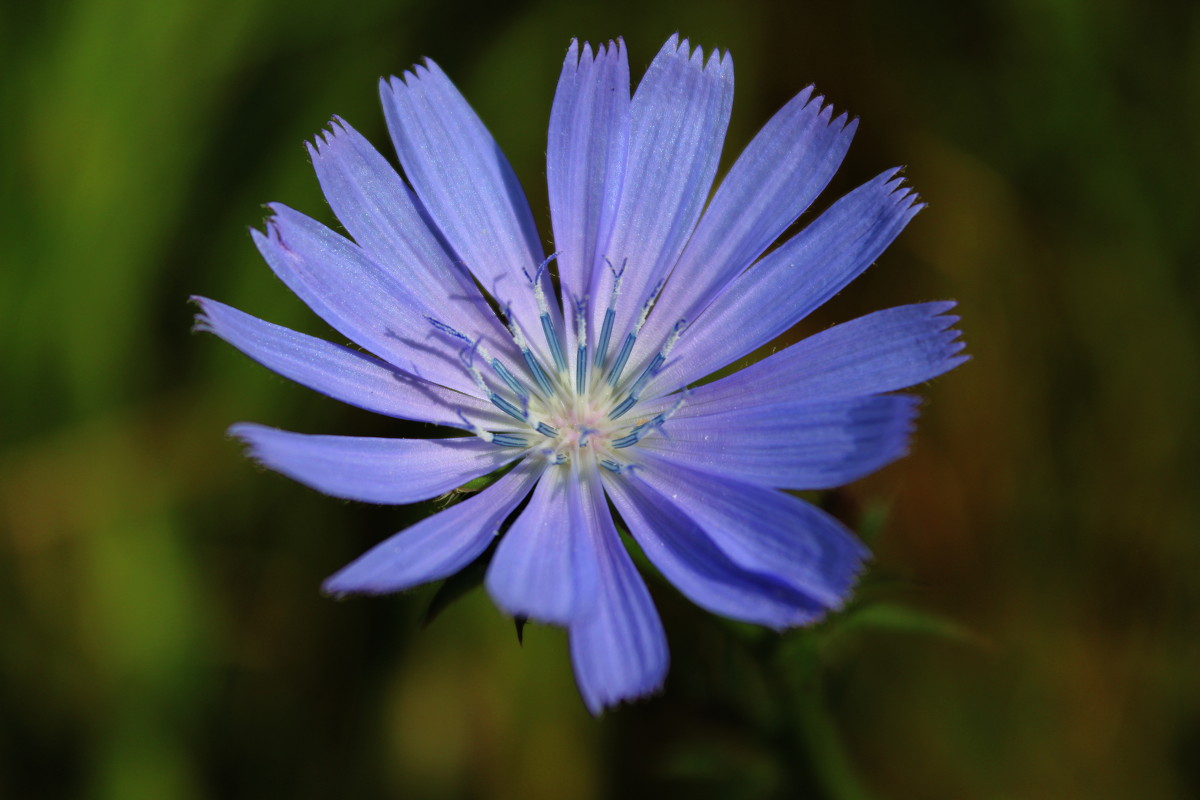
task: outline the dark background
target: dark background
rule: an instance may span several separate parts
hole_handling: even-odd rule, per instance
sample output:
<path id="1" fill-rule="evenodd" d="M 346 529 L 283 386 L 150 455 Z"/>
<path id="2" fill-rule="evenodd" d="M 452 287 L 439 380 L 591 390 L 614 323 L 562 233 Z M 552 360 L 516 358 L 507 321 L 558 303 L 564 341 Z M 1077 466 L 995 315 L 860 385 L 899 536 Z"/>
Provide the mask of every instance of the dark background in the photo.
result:
<path id="1" fill-rule="evenodd" d="M 1200 6 L 1115 0 L 555 3 L 56 0 L 1 5 L 0 146 L 0 796 L 18 798 L 600 797 L 644 791 L 658 796 L 888 798 L 1163 798 L 1200 796 L 1200 567 L 1197 184 L 1200 143 Z M 863 121 L 854 148 L 820 205 L 896 163 L 930 204 L 873 269 L 802 327 L 804 333 L 879 307 L 949 297 L 958 299 L 974 361 L 931 385 L 911 457 L 825 501 L 872 538 L 878 560 L 852 612 L 814 631 L 776 636 L 711 618 L 654 579 L 674 658 L 665 695 L 591 720 L 577 697 L 561 631 L 530 625 L 519 648 L 511 625 L 477 589 L 423 628 L 433 587 L 393 598 L 333 602 L 317 592 L 322 577 L 428 509 L 375 508 L 331 500 L 250 465 L 222 432 L 239 419 L 313 432 L 404 434 L 406 428 L 293 387 L 212 338 L 192 335 L 187 295 L 201 293 L 310 332 L 328 333 L 261 264 L 246 232 L 276 199 L 331 222 L 301 144 L 337 112 L 389 153 L 375 81 L 429 55 L 452 76 L 510 156 L 545 233 L 544 139 L 553 90 L 569 38 L 626 37 L 634 79 L 672 31 L 733 52 L 738 84 L 725 166 L 776 108 L 809 82 Z"/>

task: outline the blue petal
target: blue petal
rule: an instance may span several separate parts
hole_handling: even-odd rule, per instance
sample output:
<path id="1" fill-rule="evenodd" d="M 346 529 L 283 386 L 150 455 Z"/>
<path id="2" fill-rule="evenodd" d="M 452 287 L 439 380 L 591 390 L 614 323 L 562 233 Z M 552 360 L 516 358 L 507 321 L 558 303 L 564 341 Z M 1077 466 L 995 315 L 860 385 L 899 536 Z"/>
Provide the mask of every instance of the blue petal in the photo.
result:
<path id="1" fill-rule="evenodd" d="M 839 608 L 852 588 L 868 551 L 839 522 L 804 501 L 778 491 L 716 476 L 663 460 L 642 451 L 640 476 L 644 476 L 643 486 L 656 496 L 657 501 L 674 507 L 699 525 L 722 552 L 743 569 L 772 577 L 828 608 Z"/>
<path id="2" fill-rule="evenodd" d="M 573 39 L 564 63 L 550 118 L 547 155 L 547 179 L 559 273 L 565 301 L 583 298 L 589 290 L 593 269 L 605 269 L 603 247 L 609 239 L 622 182 L 629 137 L 630 98 L 628 66 L 623 41 L 618 40 L 598 49 L 594 59 L 590 45 L 584 44 L 581 50 Z"/>
<path id="3" fill-rule="evenodd" d="M 828 489 L 856 480 L 905 455 L 917 410 L 918 397 L 890 395 L 817 402 L 759 403 L 754 395 L 750 396 L 752 405 L 728 405 L 724 410 L 710 403 L 700 412 L 687 403 L 664 424 L 661 435 L 644 438 L 641 447 L 671 462 L 742 481 L 779 488 L 796 489 Z"/>
<path id="4" fill-rule="evenodd" d="M 606 506 L 599 478 L 589 485 L 595 507 L 600 510 L 585 536 L 591 559 L 599 570 L 592 613 L 572 623 L 569 629 L 570 649 L 578 686 L 585 704 L 592 714 L 599 714 L 605 707 L 650 693 L 661 687 L 669 666 L 667 643 L 661 622 L 648 591 L 624 547 Z"/>
<path id="5" fill-rule="evenodd" d="M 903 188 L 892 169 L 838 200 L 809 226 L 735 279 L 685 331 L 670 360 L 652 384 L 664 391 L 679 388 L 737 360 L 780 335 L 855 279 L 877 258 L 921 208 L 911 191 Z"/>
<path id="6" fill-rule="evenodd" d="M 329 130 L 308 148 L 325 196 L 341 222 L 365 253 L 402 286 L 403 295 L 430 315 L 473 338 L 482 333 L 492 334 L 485 342 L 494 352 L 511 347 L 511 341 L 464 267 L 456 263 L 424 219 L 411 192 L 393 168 L 362 136 L 340 119 L 336 119 Z"/>
<path id="7" fill-rule="evenodd" d="M 524 272 L 532 274 L 544 257 L 542 247 L 527 201 L 513 170 L 489 132 L 453 84 L 435 63 L 428 61 L 400 78 L 381 81 L 380 90 L 388 126 L 405 173 L 437 227 L 468 268 L 502 308 L 510 308 L 528 330 L 539 330 L 537 305 Z M 542 276 L 542 286 L 548 295 L 553 291 L 547 274 Z"/>
<path id="8" fill-rule="evenodd" d="M 959 339 L 960 331 L 952 327 L 960 318 L 945 313 L 955 306 L 953 302 L 935 302 L 896 307 L 876 312 L 822 331 L 727 377 L 694 389 L 688 395 L 685 407 L 693 413 L 743 402 L 748 396 L 763 404 L 854 397 L 906 388 L 941 375 L 970 358 L 960 353 L 966 344 Z"/>
<path id="9" fill-rule="evenodd" d="M 195 297 L 202 310 L 197 317 L 197 329 L 213 333 L 259 363 L 287 378 L 336 399 L 379 414 L 455 427 L 464 427 L 458 413 L 466 413 L 484 427 L 507 426 L 508 418 L 497 411 L 491 404 L 422 380 L 370 355 L 266 322 L 217 301 Z"/>
<path id="10" fill-rule="evenodd" d="M 400 532 L 376 546 L 328 579 L 322 588 L 332 594 L 362 593 L 379 594 L 400 591 L 454 574 L 470 563 L 486 549 L 504 521 L 528 493 L 542 472 L 544 462 L 525 460 L 485 490 Z"/>
<path id="11" fill-rule="evenodd" d="M 581 486 L 577 463 L 551 468 L 534 491 L 529 504 L 502 538 L 488 571 L 485 585 L 496 604 L 508 614 L 564 625 L 576 619 L 590 608 L 594 600 L 595 566 L 585 549 L 588 528 L 594 526 L 597 510 Z"/>
<path id="12" fill-rule="evenodd" d="M 733 90 L 733 68 L 731 58 L 714 51 L 706 63 L 701 49 L 692 50 L 687 41 L 674 36 L 662 47 L 636 90 L 631 107 L 631 137 L 624 182 L 612 235 L 603 252 L 617 266 L 628 259 L 613 330 L 623 332 L 631 328 L 648 293 L 673 268 L 702 210 L 715 175 L 732 104 Z M 610 270 L 595 270 L 590 296 L 597 299 L 597 311 L 602 313 L 614 283 Z"/>
<path id="13" fill-rule="evenodd" d="M 680 512 L 650 495 L 639 481 L 615 477 L 605 481 L 608 492 L 626 525 L 655 567 L 690 600 L 709 611 L 739 620 L 781 629 L 810 623 L 824 615 L 826 609 L 807 596 L 796 591 L 769 575 L 748 571 L 739 567 L 717 548 L 700 527 Z"/>
<path id="14" fill-rule="evenodd" d="M 662 297 L 649 320 L 642 338 L 654 351 L 678 319 L 694 319 L 726 285 L 754 261 L 805 211 L 834 175 L 851 142 L 858 120 L 848 123 L 845 113 L 833 120 L 833 109 L 819 96 L 813 99 L 811 86 L 787 103 L 762 129 L 736 161 L 707 208 L 671 276 Z"/>
<path id="15" fill-rule="evenodd" d="M 348 338 L 382 358 L 408 372 L 429 381 L 476 395 L 479 391 L 457 357 L 463 343 L 449 342 L 431 326 L 423 307 L 415 302 L 403 285 L 367 257 L 359 247 L 315 221 L 285 206 L 272 204 L 276 216 L 268 220 L 267 234 L 251 231 L 257 247 L 278 277 L 320 317 Z"/>
<path id="16" fill-rule="evenodd" d="M 250 455 L 262 464 L 314 489 L 336 497 L 380 504 L 406 504 L 437 496 L 499 468 L 521 454 L 518 449 L 501 447 L 474 437 L 422 440 L 299 434 L 248 423 L 231 426 L 230 434 L 244 440 L 250 447 Z"/>

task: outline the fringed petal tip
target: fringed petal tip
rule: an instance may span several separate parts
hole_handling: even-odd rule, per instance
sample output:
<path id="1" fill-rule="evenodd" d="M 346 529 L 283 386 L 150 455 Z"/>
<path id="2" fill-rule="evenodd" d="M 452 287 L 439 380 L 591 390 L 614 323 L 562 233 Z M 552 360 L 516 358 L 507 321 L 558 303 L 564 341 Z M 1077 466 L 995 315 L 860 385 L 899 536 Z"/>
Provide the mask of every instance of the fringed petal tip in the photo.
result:
<path id="1" fill-rule="evenodd" d="M 972 359 L 972 355 L 963 352 L 967 346 L 961 329 L 956 327 L 961 320 L 961 315 L 948 313 L 957 306 L 957 301 L 945 300 L 919 304 L 913 307 L 927 312 L 932 334 L 917 343 L 924 348 L 923 357 L 930 366 L 930 374 L 924 381 L 931 380 L 950 371 Z"/>
<path id="2" fill-rule="evenodd" d="M 696 67 L 706 71 L 710 70 L 722 73 L 732 81 L 733 61 L 730 52 L 714 46 L 706 56 L 702 45 L 692 45 L 688 37 L 682 37 L 678 31 L 671 35 L 661 48 L 655 60 L 663 58 L 674 58 L 686 62 L 690 62 Z M 617 40 L 623 44 L 622 40 Z"/>
<path id="3" fill-rule="evenodd" d="M 389 575 L 373 569 L 369 563 L 364 565 L 372 556 L 376 550 L 372 550 L 323 581 L 320 590 L 321 594 L 335 600 L 344 600 L 352 596 L 380 596 L 401 593 L 439 578 L 431 577 L 427 580 L 416 580 L 409 582 L 397 581 L 395 575 Z M 376 549 L 384 546 L 379 544 Z"/>
<path id="4" fill-rule="evenodd" d="M 600 718 L 607 712 L 649 701 L 653 696 L 662 693 L 665 688 L 669 664 L 665 664 L 661 673 L 654 676 L 644 684 L 615 691 L 606 691 L 601 688 L 594 688 L 590 691 L 577 680 L 577 687 L 586 708 L 593 717 Z"/>
<path id="5" fill-rule="evenodd" d="M 261 430 L 277 430 L 257 423 L 243 422 L 238 422 L 228 427 L 225 433 L 226 437 L 244 442 L 248 442 L 252 440 L 255 433 Z"/>
<path id="6" fill-rule="evenodd" d="M 209 315 L 209 308 L 208 304 L 216 302 L 202 296 L 196 295 L 190 295 L 187 302 L 199 308 L 194 314 L 191 332 L 196 333 L 213 333 L 214 331 Z"/>
<path id="7" fill-rule="evenodd" d="M 350 135 L 358 135 L 340 116 L 334 115 L 327 124 L 325 128 L 320 131 L 309 141 L 305 141 L 305 147 L 314 163 L 328 156 L 329 149 L 336 147 Z"/>
<path id="8" fill-rule="evenodd" d="M 817 116 L 828 126 L 836 129 L 837 133 L 850 137 L 856 132 L 859 122 L 859 118 L 850 116 L 848 111 L 842 110 L 835 118 L 834 113 L 839 111 L 832 101 L 828 101 L 824 93 L 819 93 L 815 84 L 810 84 L 798 93 L 791 102 L 799 104 L 806 111 L 810 105 L 816 104 Z"/>
<path id="9" fill-rule="evenodd" d="M 336 601 L 342 601 L 355 597 L 381 597 L 398 594 L 402 594 L 439 578 L 431 578 L 427 581 L 421 580 L 408 585 L 398 586 L 387 576 L 380 576 L 376 582 L 367 581 L 349 571 L 353 564 L 329 576 L 320 586 L 320 595 Z"/>
<path id="10" fill-rule="evenodd" d="M 585 633 L 580 629 L 586 626 L 572 626 L 569 631 L 571 653 L 579 694 L 590 714 L 596 718 L 609 709 L 641 701 L 663 690 L 669 672 L 670 658 L 665 634 L 653 605 L 633 613 L 633 619 L 643 616 L 636 635 L 628 628 L 620 640 L 609 639 L 614 633 L 621 636 L 620 629 L 599 633 L 594 629 Z M 635 599 L 641 602 L 650 603 L 648 594 Z"/>
<path id="11" fill-rule="evenodd" d="M 795 627 L 809 627 L 827 622 L 831 616 L 843 612 L 849 604 L 865 574 L 870 560 L 874 555 L 861 543 L 861 557 L 845 575 L 840 596 L 830 601 L 822 602 L 823 609 L 810 619 Z"/>
<path id="12" fill-rule="evenodd" d="M 888 199 L 899 209 L 906 212 L 905 223 L 927 206 L 917 191 L 907 183 L 907 176 L 903 174 L 906 167 L 900 166 L 884 172 L 876 180 L 883 180 L 885 187 L 888 191 Z"/>
<path id="13" fill-rule="evenodd" d="M 619 36 L 601 43 L 593 47 L 591 42 L 576 38 L 572 38 L 568 46 L 564 61 L 564 69 L 576 70 L 582 63 L 590 62 L 596 59 L 606 57 L 611 51 L 619 54 L 625 50 L 625 44 L 623 38 Z"/>
<path id="14" fill-rule="evenodd" d="M 874 179 L 883 183 L 889 197 L 893 202 L 898 203 L 910 198 L 920 199 L 915 190 L 907 182 L 908 178 L 904 173 L 905 167 L 898 166 L 885 171 Z"/>
<path id="15" fill-rule="evenodd" d="M 225 432 L 226 438 L 236 441 L 244 447 L 247 456 L 260 461 L 262 453 L 261 444 L 265 437 L 275 434 L 282 434 L 287 432 L 273 427 L 251 422 L 238 422 L 228 427 Z"/>
<path id="16" fill-rule="evenodd" d="M 418 84 L 431 78 L 440 78 L 449 83 L 449 79 L 434 60 L 428 57 L 423 57 L 419 62 L 414 64 L 398 76 L 393 75 L 380 78 L 380 93 L 387 92 L 395 94 L 416 88 Z"/>
<path id="17" fill-rule="evenodd" d="M 272 202 L 261 205 L 267 213 L 263 219 L 261 229 L 250 226 L 248 230 L 255 245 L 259 251 L 265 258 L 267 254 L 277 248 L 285 252 L 291 252 L 284 242 L 279 225 L 280 208 L 287 208 L 280 203 Z"/>
<path id="18" fill-rule="evenodd" d="M 787 628 L 808 627 L 824 623 L 833 615 L 844 611 L 855 595 L 858 586 L 866 574 L 874 554 L 866 544 L 852 531 L 831 515 L 813 507 L 813 511 L 827 519 L 830 526 L 843 531 L 842 551 L 822 566 L 825 590 L 819 594 L 807 593 L 816 606 L 811 617 Z"/>
<path id="19" fill-rule="evenodd" d="M 225 438 L 234 442 L 240 447 L 242 456 L 252 462 L 257 469 L 264 470 L 274 470 L 278 471 L 274 465 L 270 463 L 268 457 L 264 452 L 262 444 L 262 434 L 266 431 L 279 431 L 279 430 L 255 423 L 245 422 L 239 422 L 228 427 L 225 432 Z"/>

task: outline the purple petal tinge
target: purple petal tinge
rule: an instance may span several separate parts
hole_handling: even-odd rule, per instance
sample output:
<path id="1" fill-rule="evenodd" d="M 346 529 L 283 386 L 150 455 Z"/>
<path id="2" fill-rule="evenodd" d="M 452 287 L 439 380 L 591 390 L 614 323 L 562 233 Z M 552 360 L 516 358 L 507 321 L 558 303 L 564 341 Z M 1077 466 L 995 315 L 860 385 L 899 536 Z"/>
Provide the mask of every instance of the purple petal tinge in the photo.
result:
<path id="1" fill-rule="evenodd" d="M 356 349 L 282 328 L 213 300 L 198 298 L 197 329 L 213 333 L 271 370 L 322 394 L 380 414 L 458 429 L 458 438 L 412 440 L 299 434 L 243 422 L 230 429 L 259 463 L 329 495 L 370 503 L 403 504 L 426 500 L 474 481 L 487 487 L 389 538 L 326 580 L 331 595 L 391 593 L 452 575 L 496 545 L 484 582 L 496 605 L 512 615 L 564 626 L 581 698 L 592 713 L 661 688 L 670 662 L 665 633 L 649 592 L 620 538 L 625 528 L 665 579 L 698 605 L 718 615 L 779 629 L 812 624 L 845 604 L 870 554 L 841 522 L 784 490 L 832 488 L 860 478 L 905 455 L 914 426 L 919 400 L 896 392 L 935 378 L 966 361 L 950 301 L 887 309 L 829 328 L 716 381 L 695 383 L 774 340 L 864 272 L 924 206 L 890 169 L 838 200 L 787 241 L 778 241 L 825 188 L 845 156 L 857 125 L 808 87 L 772 116 L 712 193 L 732 106 L 733 68 L 729 53 L 706 52 L 675 36 L 665 43 L 632 94 L 625 44 L 570 44 L 552 103 L 546 165 L 555 254 L 547 260 L 528 202 L 511 167 L 482 122 L 441 69 L 430 60 L 380 84 L 381 99 L 403 175 L 340 117 L 308 147 L 322 190 L 349 237 L 278 203 L 255 244 L 280 279 Z"/>

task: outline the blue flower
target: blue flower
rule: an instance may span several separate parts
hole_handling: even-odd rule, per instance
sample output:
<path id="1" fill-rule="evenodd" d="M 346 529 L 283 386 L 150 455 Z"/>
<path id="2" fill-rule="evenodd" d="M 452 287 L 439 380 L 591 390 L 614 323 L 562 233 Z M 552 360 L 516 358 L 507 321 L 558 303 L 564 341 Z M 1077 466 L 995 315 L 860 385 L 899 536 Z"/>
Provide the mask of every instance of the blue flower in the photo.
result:
<path id="1" fill-rule="evenodd" d="M 485 579 L 494 602 L 507 613 L 567 627 L 578 687 L 591 712 L 659 688 L 668 670 L 667 639 L 646 587 L 622 543 L 610 505 L 652 564 L 689 599 L 716 614 L 780 629 L 812 623 L 845 603 L 868 552 L 837 520 L 783 490 L 832 488 L 863 476 L 903 455 L 918 405 L 913 396 L 886 393 L 931 379 L 964 361 L 949 301 L 896 307 L 832 327 L 723 378 L 694 385 L 775 339 L 865 271 L 922 206 L 891 169 L 841 198 L 799 232 L 770 249 L 831 180 L 857 127 L 806 88 L 760 130 L 709 199 L 731 108 L 734 72 L 729 54 L 705 54 L 673 36 L 662 48 L 631 97 L 626 53 L 621 40 L 599 48 L 570 44 L 550 119 L 546 164 L 555 251 L 548 259 L 520 184 L 489 132 L 441 70 L 431 61 L 379 86 L 389 127 L 407 182 L 350 126 L 339 118 L 308 148 L 324 194 L 353 241 L 283 205 L 271 205 L 273 216 L 253 240 L 278 278 L 359 349 L 315 339 L 201 297 L 198 324 L 270 369 L 326 395 L 380 414 L 456 428 L 469 434 L 426 440 L 306 435 L 245 423 L 231 428 L 259 462 L 329 495 L 372 503 L 407 504 L 435 497 L 482 476 L 499 475 L 487 488 L 389 538 L 329 579 L 331 594 L 394 592 L 451 575 L 480 556 L 503 530 Z"/>

